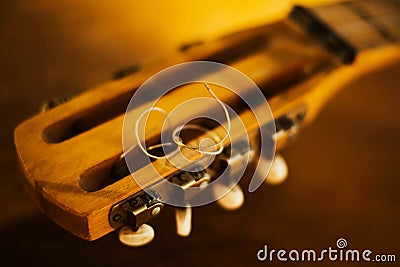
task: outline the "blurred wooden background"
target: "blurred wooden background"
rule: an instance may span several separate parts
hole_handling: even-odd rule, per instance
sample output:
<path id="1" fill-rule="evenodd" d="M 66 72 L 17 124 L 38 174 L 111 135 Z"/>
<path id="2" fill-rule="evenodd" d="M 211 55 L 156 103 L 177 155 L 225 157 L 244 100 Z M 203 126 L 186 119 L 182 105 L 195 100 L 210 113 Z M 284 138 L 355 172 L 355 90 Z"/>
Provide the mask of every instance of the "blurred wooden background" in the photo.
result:
<path id="1" fill-rule="evenodd" d="M 241 210 L 231 213 L 221 211 L 214 204 L 194 210 L 193 234 L 187 239 L 175 237 L 172 208 L 152 222 L 156 230 L 156 240 L 148 246 L 136 250 L 119 245 L 115 233 L 92 243 L 80 240 L 61 229 L 39 213 L 24 191 L 21 182 L 22 176 L 18 169 L 12 135 L 17 124 L 37 112 L 41 102 L 52 97 L 72 95 L 111 78 L 112 73 L 119 68 L 135 64 L 145 64 L 169 54 L 184 42 L 211 37 L 235 29 L 258 24 L 272 14 L 283 14 L 290 6 L 289 1 L 213 1 L 152 1 L 71 1 L 18 0 L 0 2 L 0 52 L 2 64 L 0 68 L 0 161 L 1 171 L 0 194 L 0 254 L 2 263 L 16 265 L 20 263 L 45 266 L 98 265 L 179 266 L 264 265 L 256 260 L 256 252 L 266 244 L 274 248 L 322 249 L 335 245 L 337 238 L 346 237 L 351 248 L 370 249 L 377 253 L 395 253 L 400 258 L 400 215 L 398 202 L 400 198 L 400 181 L 397 168 L 400 164 L 400 128 L 399 101 L 400 65 L 379 72 L 354 83 L 336 97 L 326 108 L 314 124 L 303 131 L 295 142 L 283 152 L 290 166 L 290 178 L 283 184 L 276 187 L 265 186 L 253 194 L 247 196 L 247 201 Z"/>

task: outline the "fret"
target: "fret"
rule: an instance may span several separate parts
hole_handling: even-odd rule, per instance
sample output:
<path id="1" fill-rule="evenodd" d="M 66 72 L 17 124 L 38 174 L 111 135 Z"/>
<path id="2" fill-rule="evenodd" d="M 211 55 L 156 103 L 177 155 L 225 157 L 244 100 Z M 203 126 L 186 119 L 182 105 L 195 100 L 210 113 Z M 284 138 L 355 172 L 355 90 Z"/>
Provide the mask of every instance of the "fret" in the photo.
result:
<path id="1" fill-rule="evenodd" d="M 345 4 L 337 4 L 339 5 L 326 6 L 313 10 L 317 16 L 338 34 L 346 40 L 359 51 L 368 48 L 387 43 L 387 40 L 381 36 L 379 32 L 367 21 L 362 18 Z"/>
<path id="2" fill-rule="evenodd" d="M 398 42 L 400 33 L 399 29 L 400 25 L 400 12 L 395 5 L 391 5 L 388 1 L 377 2 L 373 1 L 363 1 L 359 2 L 348 2 L 344 4 L 354 11 L 361 18 L 366 21 L 386 40 L 391 43 Z"/>
<path id="3" fill-rule="evenodd" d="M 400 1 L 396 0 L 364 0 L 358 1 L 341 2 L 329 5 L 310 8 L 296 7 L 292 13 L 291 18 L 300 25 L 325 44 L 328 48 L 341 57 L 343 62 L 347 63 L 352 61 L 351 50 L 355 54 L 360 51 L 379 46 L 400 42 Z"/>

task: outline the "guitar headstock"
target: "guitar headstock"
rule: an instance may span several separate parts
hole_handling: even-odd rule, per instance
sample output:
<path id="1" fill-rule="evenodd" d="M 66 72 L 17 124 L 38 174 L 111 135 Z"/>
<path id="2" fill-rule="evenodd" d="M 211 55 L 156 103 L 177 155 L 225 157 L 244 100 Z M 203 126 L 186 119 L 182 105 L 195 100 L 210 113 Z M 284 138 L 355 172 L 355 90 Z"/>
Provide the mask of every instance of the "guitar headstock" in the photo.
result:
<path id="1" fill-rule="evenodd" d="M 92 89 L 54 108 L 41 113 L 21 124 L 15 131 L 15 141 L 20 161 L 26 177 L 27 188 L 44 213 L 66 230 L 86 240 L 94 240 L 122 227 L 121 241 L 128 244 L 144 245 L 154 234 L 146 223 L 161 212 L 167 202 L 166 198 L 170 192 L 160 185 L 174 184 L 179 190 L 176 196 L 195 188 L 215 200 L 225 209 L 232 210 L 242 206 L 244 199 L 242 187 L 254 191 L 270 169 L 270 183 L 277 183 L 286 177 L 287 171 L 284 161 L 280 156 L 274 157 L 274 149 L 279 150 L 298 133 L 299 129 L 312 120 L 326 101 L 346 83 L 358 75 L 371 71 L 380 65 L 365 65 L 375 60 L 383 65 L 399 59 L 398 49 L 393 47 L 367 52 L 350 66 L 343 67 L 343 53 L 349 59 L 347 47 L 340 45 L 338 53 L 331 53 L 293 21 L 286 20 L 236 33 L 211 42 L 190 47 L 165 62 L 146 67 L 133 74 Z M 206 83 L 198 81 L 212 81 L 217 73 L 230 69 L 226 67 L 211 72 L 197 73 L 193 83 L 180 84 L 153 104 L 153 95 L 140 100 L 138 105 L 129 105 L 139 90 L 154 75 L 176 64 L 194 61 L 211 61 L 223 63 L 244 74 L 258 86 L 262 102 L 268 106 L 257 106 L 250 108 L 242 100 L 250 88 L 240 83 L 222 86 L 215 82 Z M 159 135 L 166 133 L 173 137 L 172 132 L 188 121 L 197 128 L 186 129 L 185 135 L 167 141 L 179 150 L 180 160 L 167 157 L 162 153 L 153 159 L 145 152 L 158 153 L 165 143 Z M 191 206 L 195 206 L 196 195 L 182 199 L 176 212 L 177 232 L 184 236 L 190 234 Z M 259 177 L 249 180 L 217 183 L 209 193 L 206 189 L 226 170 L 232 177 L 237 169 L 245 170 L 247 162 L 251 165 L 246 172 L 249 177 Z M 194 104 L 176 113 L 171 127 L 162 128 L 164 116 L 186 101 L 201 98 L 212 100 L 214 104 Z M 191 120 L 200 114 L 212 117 L 216 113 L 223 118 L 221 123 L 206 119 Z M 262 153 L 261 144 L 269 141 L 272 153 Z M 236 116 L 225 116 L 224 106 L 229 106 Z M 202 144 L 202 139 L 215 141 L 210 146 Z M 239 141 L 246 135 L 247 142 L 243 147 Z M 135 130 L 147 131 L 145 135 L 135 134 Z M 200 148 L 212 147 L 209 154 Z M 182 156 L 188 161 L 183 164 L 174 164 L 182 161 Z M 146 122 L 143 127 L 141 119 Z"/>

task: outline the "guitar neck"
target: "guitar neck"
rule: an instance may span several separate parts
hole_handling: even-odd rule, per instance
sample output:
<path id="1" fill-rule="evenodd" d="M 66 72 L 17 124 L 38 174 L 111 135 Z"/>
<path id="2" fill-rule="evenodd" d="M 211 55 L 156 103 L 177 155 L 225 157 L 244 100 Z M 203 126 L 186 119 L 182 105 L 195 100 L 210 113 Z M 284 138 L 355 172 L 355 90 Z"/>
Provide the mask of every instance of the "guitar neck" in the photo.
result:
<path id="1" fill-rule="evenodd" d="M 341 58 L 342 62 L 347 63 L 351 63 L 359 52 L 369 49 L 389 45 L 400 43 L 400 5 L 398 1 L 394 0 L 366 0 L 364 1 L 347 1 L 331 5 L 308 8 L 300 6 L 295 6 L 290 15 L 292 19 L 317 39 L 329 50 Z"/>

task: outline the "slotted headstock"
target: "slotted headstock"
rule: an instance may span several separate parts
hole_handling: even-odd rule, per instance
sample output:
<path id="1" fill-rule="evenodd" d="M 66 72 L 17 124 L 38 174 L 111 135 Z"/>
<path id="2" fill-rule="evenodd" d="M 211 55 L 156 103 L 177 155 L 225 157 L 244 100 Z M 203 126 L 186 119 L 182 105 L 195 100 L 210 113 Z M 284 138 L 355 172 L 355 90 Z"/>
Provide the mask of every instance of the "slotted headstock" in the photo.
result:
<path id="1" fill-rule="evenodd" d="M 344 53 L 331 53 L 307 30 L 298 25 L 306 23 L 300 13 L 295 13 L 295 18 L 303 23 L 286 20 L 236 33 L 214 41 L 188 48 L 165 62 L 146 67 L 131 75 L 91 89 L 56 107 L 41 113 L 19 125 L 15 132 L 15 141 L 22 168 L 26 176 L 26 183 L 28 190 L 43 212 L 58 224 L 75 235 L 87 240 L 95 240 L 114 230 L 127 225 L 137 230 L 153 217 L 159 214 L 164 205 L 162 199 L 148 194 L 144 189 L 166 181 L 179 186 L 183 189 L 205 186 L 214 180 L 223 169 L 241 167 L 243 157 L 259 164 L 263 162 L 269 167 L 272 163 L 273 155 L 268 158 L 259 158 L 260 128 L 269 126 L 275 128 L 270 137 L 278 150 L 296 135 L 299 129 L 314 118 L 322 106 L 345 84 L 357 77 L 400 59 L 398 47 L 387 44 L 380 48 L 363 50 L 351 65 L 342 65 Z M 222 86 L 214 84 L 209 85 L 219 100 L 237 112 L 238 116 L 232 118 L 231 135 L 220 143 L 222 149 L 207 170 L 199 170 L 195 167 L 202 164 L 200 152 L 182 147 L 181 152 L 191 163 L 189 170 L 183 170 L 169 163 L 167 158 L 159 158 L 146 162 L 136 161 L 136 168 L 132 169 L 126 164 L 127 156 L 135 159 L 137 155 L 143 155 L 143 151 L 134 146 L 128 151 L 123 149 L 122 140 L 124 119 L 127 113 L 138 119 L 150 102 L 142 101 L 142 105 L 126 110 L 133 95 L 146 80 L 159 71 L 176 64 L 196 60 L 221 62 L 244 73 L 259 87 L 271 110 L 271 115 L 256 119 L 254 110 L 249 109 L 238 96 L 248 89 L 237 84 L 233 89 L 235 93 Z M 201 83 L 181 85 L 164 96 L 156 105 L 168 113 L 181 103 L 191 99 L 210 96 Z M 199 120 L 192 123 L 209 130 L 186 135 L 187 143 L 196 146 L 211 134 L 220 137 L 226 135 L 226 126 Z M 157 146 L 160 142 L 160 122 L 156 114 L 149 114 L 154 117 L 148 120 L 145 128 L 150 132 L 144 140 L 147 146 Z M 199 114 L 214 114 L 219 107 L 204 105 L 196 105 L 175 117 L 176 121 L 185 121 Z M 220 204 L 227 209 L 239 207 L 242 203 L 243 194 L 238 187 L 233 187 L 233 192 L 220 199 Z M 178 232 L 186 236 L 190 230 L 190 212 L 187 206 L 177 210 Z M 250 148 L 231 152 L 232 139 L 240 139 L 243 133 L 240 124 L 244 127 L 245 133 L 249 136 Z M 160 175 L 151 176 L 153 168 L 157 170 Z M 207 75 L 202 75 L 198 80 L 208 80 Z M 348 49 L 341 44 L 338 49 Z M 138 180 L 146 182 L 139 185 Z"/>

